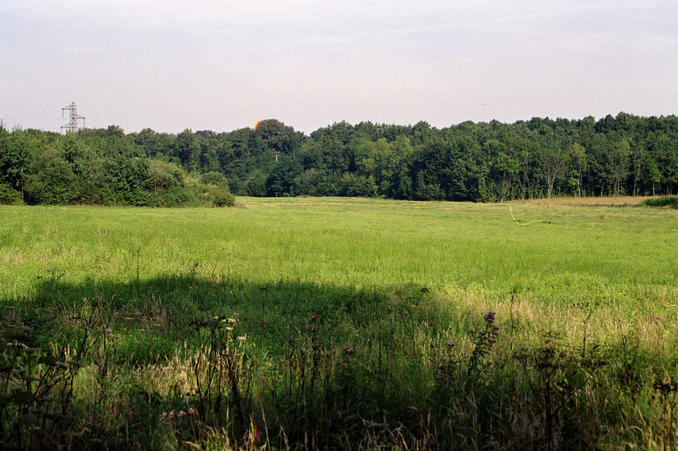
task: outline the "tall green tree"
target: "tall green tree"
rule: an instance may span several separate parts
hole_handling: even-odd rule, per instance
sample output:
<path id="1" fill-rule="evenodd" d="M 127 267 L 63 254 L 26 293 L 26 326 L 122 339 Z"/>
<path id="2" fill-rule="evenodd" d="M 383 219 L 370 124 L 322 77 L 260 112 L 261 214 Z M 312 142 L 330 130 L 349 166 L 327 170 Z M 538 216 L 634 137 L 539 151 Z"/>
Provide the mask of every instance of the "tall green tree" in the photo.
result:
<path id="1" fill-rule="evenodd" d="M 176 142 L 177 151 L 177 155 L 180 160 L 183 167 L 189 171 L 197 171 L 199 168 L 201 152 L 201 148 L 197 138 L 190 129 L 186 129 L 178 134 Z"/>
<path id="2" fill-rule="evenodd" d="M 577 197 L 582 197 L 583 177 L 588 165 L 588 156 L 585 147 L 578 143 L 572 143 L 568 149 L 569 159 L 571 163 L 573 184 L 576 188 L 575 193 Z"/>
<path id="3" fill-rule="evenodd" d="M 614 190 L 614 195 L 621 195 L 624 191 L 625 181 L 629 173 L 629 160 L 631 153 L 631 148 L 629 143 L 626 139 L 620 140 L 622 141 L 617 142 L 609 156 L 609 177 Z"/>

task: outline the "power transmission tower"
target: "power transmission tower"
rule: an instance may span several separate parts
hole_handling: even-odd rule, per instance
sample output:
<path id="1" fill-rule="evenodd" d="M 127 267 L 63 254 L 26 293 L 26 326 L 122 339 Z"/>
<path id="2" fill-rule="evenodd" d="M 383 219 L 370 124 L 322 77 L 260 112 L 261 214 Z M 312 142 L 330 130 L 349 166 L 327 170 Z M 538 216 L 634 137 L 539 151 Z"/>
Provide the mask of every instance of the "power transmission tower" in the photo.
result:
<path id="1" fill-rule="evenodd" d="M 72 103 L 62 109 L 62 118 L 65 111 L 70 111 L 70 120 L 68 124 L 61 126 L 62 130 L 66 129 L 66 133 L 75 132 L 81 129 L 78 124 L 79 119 L 83 121 L 83 128 L 85 128 L 85 117 L 77 114 L 77 106 L 74 102 L 70 102 Z"/>

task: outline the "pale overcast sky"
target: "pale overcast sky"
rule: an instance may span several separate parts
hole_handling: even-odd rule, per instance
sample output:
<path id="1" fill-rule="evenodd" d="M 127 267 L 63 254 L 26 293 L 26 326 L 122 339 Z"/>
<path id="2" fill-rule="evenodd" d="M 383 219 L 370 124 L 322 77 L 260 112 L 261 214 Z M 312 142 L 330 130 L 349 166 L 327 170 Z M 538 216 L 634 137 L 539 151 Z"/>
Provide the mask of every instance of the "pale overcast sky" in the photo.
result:
<path id="1" fill-rule="evenodd" d="M 641 115 L 678 114 L 678 4 L 676 0 L 614 1 L 591 0 L 527 1 L 412 1 L 390 0 L 328 2 L 308 0 L 250 1 L 0 0 L 0 116 L 8 127 L 19 123 L 25 128 L 58 129 L 66 120 L 61 118 L 60 108 L 75 100 L 90 127 L 102 127 L 115 123 L 129 132 L 149 127 L 159 131 L 204 130 L 227 131 L 253 125 L 258 119 L 275 118 L 306 132 L 343 120 L 409 124 L 424 120 L 439 128 L 467 120 L 486 121 L 494 118 L 507 122 L 539 116 L 578 118 L 590 115 L 597 117 L 621 111 Z"/>

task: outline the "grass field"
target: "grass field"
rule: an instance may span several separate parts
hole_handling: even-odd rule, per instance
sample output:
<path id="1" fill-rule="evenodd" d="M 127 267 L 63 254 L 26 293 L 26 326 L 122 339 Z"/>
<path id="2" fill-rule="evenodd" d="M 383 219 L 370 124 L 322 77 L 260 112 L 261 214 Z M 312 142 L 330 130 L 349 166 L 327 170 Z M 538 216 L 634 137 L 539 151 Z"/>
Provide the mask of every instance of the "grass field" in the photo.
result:
<path id="1" fill-rule="evenodd" d="M 39 447 L 55 442 L 67 446 L 238 448 L 516 448 L 669 448 L 678 446 L 678 211 L 637 206 L 637 199 L 482 204 L 329 198 L 245 199 L 231 209 L 162 209 L 79 207 L 0 207 L 0 307 L 2 311 L 4 404 L 0 411 L 4 446 Z M 60 434 L 39 433 L 50 428 Z"/>

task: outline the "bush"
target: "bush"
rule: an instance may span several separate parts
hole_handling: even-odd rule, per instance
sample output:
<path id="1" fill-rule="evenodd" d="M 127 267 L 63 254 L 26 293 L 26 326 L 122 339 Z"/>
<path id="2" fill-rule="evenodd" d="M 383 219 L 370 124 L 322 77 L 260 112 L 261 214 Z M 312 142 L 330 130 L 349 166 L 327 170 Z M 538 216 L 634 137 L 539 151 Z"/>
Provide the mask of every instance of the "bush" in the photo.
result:
<path id="1" fill-rule="evenodd" d="M 21 193 L 20 193 L 7 184 L 0 184 L 0 204 L 8 204 L 10 205 L 23 204 L 23 199 Z"/>
<path id="2" fill-rule="evenodd" d="M 60 155 L 60 151 L 54 147 L 47 147 L 43 152 L 36 157 L 33 163 L 34 171 L 26 177 L 24 188 L 27 203 L 32 204 L 66 204 L 73 203 L 80 195 L 76 191 L 77 176 L 73 172 L 69 163 Z"/>
<path id="3" fill-rule="evenodd" d="M 213 199 L 213 206 L 217 207 L 232 206 L 235 204 L 235 198 L 229 191 L 220 190 L 215 193 Z"/>
<path id="4" fill-rule="evenodd" d="M 175 164 L 153 159 L 149 159 L 149 182 L 152 193 L 152 205 L 159 207 L 171 207 L 188 205 L 195 202 L 195 197 L 191 191 L 186 186 L 184 182 L 185 176 L 185 172 Z"/>
<path id="5" fill-rule="evenodd" d="M 235 202 L 235 198 L 231 193 L 229 189 L 229 185 L 226 177 L 222 173 L 216 172 L 208 172 L 203 174 L 200 179 L 201 184 L 205 186 L 205 191 L 212 200 L 212 206 L 216 207 L 233 206 Z"/>
<path id="6" fill-rule="evenodd" d="M 194 205 L 214 207 L 231 206 L 235 204 L 235 198 L 230 192 L 227 185 L 204 184 L 201 177 L 195 174 L 188 174 L 185 180 L 186 187 L 190 190 L 195 200 Z"/>
<path id="7" fill-rule="evenodd" d="M 642 205 L 653 207 L 668 207 L 678 209 L 678 196 L 663 196 L 663 197 L 647 199 L 642 202 Z"/>

